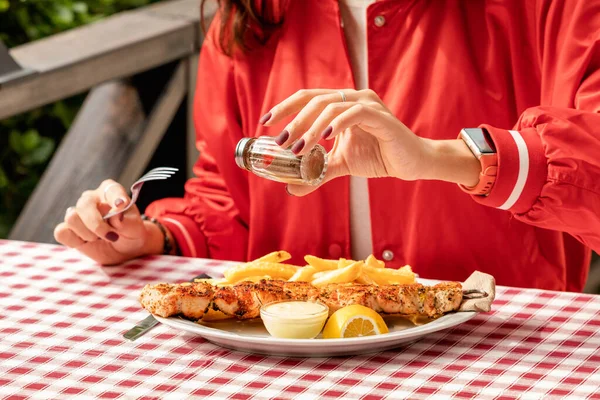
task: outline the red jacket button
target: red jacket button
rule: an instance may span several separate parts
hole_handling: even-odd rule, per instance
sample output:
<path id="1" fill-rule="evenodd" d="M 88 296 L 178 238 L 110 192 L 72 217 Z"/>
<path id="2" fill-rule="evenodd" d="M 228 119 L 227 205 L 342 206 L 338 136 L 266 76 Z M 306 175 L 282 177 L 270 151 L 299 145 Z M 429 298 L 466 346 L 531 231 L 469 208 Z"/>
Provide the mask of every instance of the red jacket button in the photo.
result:
<path id="1" fill-rule="evenodd" d="M 332 244 L 329 246 L 329 250 L 328 253 L 330 258 L 333 259 L 338 259 L 341 257 L 342 251 L 341 246 L 337 244 Z"/>
<path id="2" fill-rule="evenodd" d="M 386 21 L 385 17 L 381 15 L 379 15 L 374 18 L 374 22 L 377 27 L 381 27 L 385 25 Z"/>
<path id="3" fill-rule="evenodd" d="M 390 250 L 385 250 L 382 252 L 382 256 L 383 260 L 388 261 L 392 261 L 394 258 L 394 253 Z"/>

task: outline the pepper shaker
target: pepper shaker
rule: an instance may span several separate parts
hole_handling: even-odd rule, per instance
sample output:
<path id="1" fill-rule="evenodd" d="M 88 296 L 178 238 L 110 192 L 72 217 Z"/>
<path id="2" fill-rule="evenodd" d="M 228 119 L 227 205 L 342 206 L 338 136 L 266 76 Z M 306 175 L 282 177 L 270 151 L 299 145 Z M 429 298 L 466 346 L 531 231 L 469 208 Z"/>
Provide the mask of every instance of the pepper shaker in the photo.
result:
<path id="1" fill-rule="evenodd" d="M 235 161 L 238 166 L 264 178 L 279 182 L 291 184 L 316 185 L 320 184 L 324 178 L 327 167 L 327 154 L 323 146 L 317 145 L 308 153 L 302 156 L 298 156 L 288 149 L 281 148 L 272 137 L 264 136 L 256 138 L 243 138 L 237 144 L 235 152 Z"/>

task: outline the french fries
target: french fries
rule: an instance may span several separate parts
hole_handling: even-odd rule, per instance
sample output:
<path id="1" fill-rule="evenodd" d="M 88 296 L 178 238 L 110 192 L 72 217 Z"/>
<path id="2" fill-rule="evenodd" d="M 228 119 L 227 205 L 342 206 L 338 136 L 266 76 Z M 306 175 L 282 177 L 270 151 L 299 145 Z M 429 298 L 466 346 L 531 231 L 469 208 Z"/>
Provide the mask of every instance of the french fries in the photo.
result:
<path id="1" fill-rule="evenodd" d="M 357 261 L 345 267 L 334 270 L 323 272 L 320 274 L 324 274 L 315 279 L 311 282 L 314 286 L 319 287 L 325 286 L 329 284 L 336 283 L 343 283 L 352 282 L 356 280 L 361 274 L 364 262 L 360 261 Z"/>
<path id="2" fill-rule="evenodd" d="M 286 251 L 280 250 L 282 251 L 276 251 L 268 254 L 256 260 L 255 262 L 264 262 L 277 263 L 281 263 L 288 260 L 292 258 L 290 254 Z"/>
<path id="3" fill-rule="evenodd" d="M 340 269 L 344 268 L 346 267 L 356 262 L 357 261 L 351 260 L 347 260 L 343 258 L 342 258 L 338 261 L 337 268 Z"/>
<path id="4" fill-rule="evenodd" d="M 355 282 L 361 284 L 376 285 L 415 283 L 415 275 L 409 265 L 396 270 L 385 267 L 385 262 L 377 259 L 373 254 L 363 261 L 352 260 L 341 258 L 337 260 L 324 259 L 307 254 L 304 258 L 308 265 L 302 267 L 284 263 L 292 258 L 287 251 L 277 251 L 268 254 L 258 259 L 227 269 L 224 273 L 224 279 L 214 279 L 196 280 L 207 282 L 217 286 L 223 286 L 232 285 L 243 281 L 258 282 L 263 279 L 281 279 L 296 282 L 296 281 L 309 282 L 316 286 L 324 286 L 331 283 L 348 283 Z"/>
<path id="5" fill-rule="evenodd" d="M 365 261 L 366 265 L 370 267 L 377 268 L 385 268 L 385 262 L 380 260 L 377 260 L 372 254 L 370 255 L 369 255 Z"/>
<path id="6" fill-rule="evenodd" d="M 365 265 L 363 269 L 368 276 L 379 285 L 394 284 L 407 284 L 415 282 L 415 276 L 410 266 L 405 266 L 397 270 L 385 268 L 376 268 Z"/>
<path id="7" fill-rule="evenodd" d="M 309 282 L 313 279 L 314 275 L 314 274 L 319 273 L 316 267 L 312 266 L 308 266 L 301 268 L 299 268 L 295 274 L 288 280 L 293 282 L 298 281 Z"/>
<path id="8" fill-rule="evenodd" d="M 232 283 L 240 282 L 246 278 L 263 275 L 268 275 L 274 279 L 284 279 L 286 280 L 292 277 L 297 271 L 299 267 L 287 264 L 260 261 L 256 261 L 237 266 L 226 270 L 224 274 L 226 280 Z"/>
<path id="9" fill-rule="evenodd" d="M 330 271 L 323 271 L 315 273 L 312 276 L 312 280 L 309 281 L 309 282 L 313 280 L 318 279 L 322 277 L 329 272 L 332 272 Z"/>
<path id="10" fill-rule="evenodd" d="M 356 280 L 357 283 L 369 285 L 377 285 L 377 284 L 368 274 L 363 272 Z"/>
<path id="11" fill-rule="evenodd" d="M 318 272 L 330 270 L 337 269 L 339 264 L 339 260 L 331 260 L 323 259 L 310 255 L 306 255 L 304 258 L 308 265 L 316 269 Z"/>

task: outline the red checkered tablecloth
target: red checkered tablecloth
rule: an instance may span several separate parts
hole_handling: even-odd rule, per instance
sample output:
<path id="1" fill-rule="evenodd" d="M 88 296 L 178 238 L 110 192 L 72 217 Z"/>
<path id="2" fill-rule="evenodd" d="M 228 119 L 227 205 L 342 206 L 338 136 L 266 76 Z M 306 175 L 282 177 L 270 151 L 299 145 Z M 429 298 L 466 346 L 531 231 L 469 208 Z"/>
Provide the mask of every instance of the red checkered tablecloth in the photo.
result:
<path id="1" fill-rule="evenodd" d="M 216 274 L 226 265 L 216 261 L 167 257 L 151 257 L 117 267 L 101 268 L 77 253 L 58 246 L 6 241 L 0 241 L 0 398 L 63 399 L 73 397 L 98 398 L 156 398 L 181 399 L 195 396 L 200 397 L 242 399 L 255 398 L 344 398 L 348 399 L 409 398 L 520 398 L 528 399 L 589 398 L 600 399 L 600 296 L 499 287 L 493 313 L 479 316 L 455 328 L 434 334 L 404 348 L 381 353 L 343 358 L 300 359 L 252 355 L 220 348 L 198 337 L 160 325 L 133 343 L 123 339 L 122 334 L 147 315 L 136 300 L 143 284 L 160 281 L 184 281 L 201 272 Z"/>

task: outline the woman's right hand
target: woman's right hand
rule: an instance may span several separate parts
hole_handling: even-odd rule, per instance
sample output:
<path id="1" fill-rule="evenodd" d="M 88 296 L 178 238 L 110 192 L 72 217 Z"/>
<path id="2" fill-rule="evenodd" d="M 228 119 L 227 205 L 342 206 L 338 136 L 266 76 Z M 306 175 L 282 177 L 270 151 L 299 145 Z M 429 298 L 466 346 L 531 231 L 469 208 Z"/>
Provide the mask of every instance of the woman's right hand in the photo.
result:
<path id="1" fill-rule="evenodd" d="M 105 265 L 112 265 L 121 263 L 131 259 L 150 254 L 159 254 L 162 250 L 162 236 L 161 231 L 150 223 L 146 223 L 142 219 L 138 209 L 135 205 L 124 213 L 106 220 L 102 219 L 109 211 L 124 209 L 131 201 L 124 187 L 111 180 L 106 180 L 96 189 L 84 192 L 74 206 L 67 209 L 64 222 L 58 225 L 54 231 L 54 237 L 59 243 L 77 250 L 99 263 Z"/>

